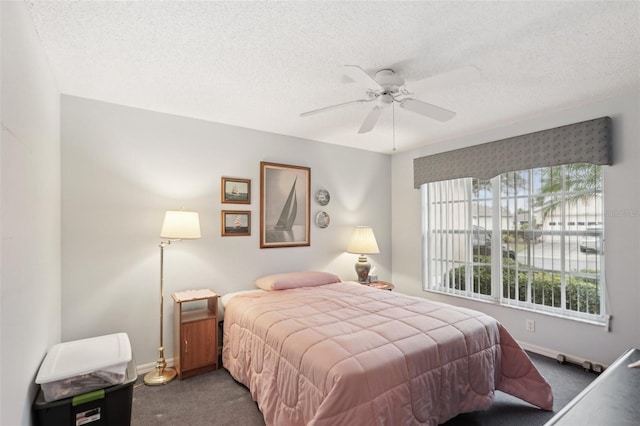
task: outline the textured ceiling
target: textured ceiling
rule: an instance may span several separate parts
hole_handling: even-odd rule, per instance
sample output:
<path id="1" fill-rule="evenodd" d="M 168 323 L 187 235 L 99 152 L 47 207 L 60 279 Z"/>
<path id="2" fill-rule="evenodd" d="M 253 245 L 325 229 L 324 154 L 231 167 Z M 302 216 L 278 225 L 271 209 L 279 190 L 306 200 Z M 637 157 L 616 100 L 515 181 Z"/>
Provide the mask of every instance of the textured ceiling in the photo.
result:
<path id="1" fill-rule="evenodd" d="M 549 2 L 545 1 L 525 2 L 319 2 L 71 1 L 27 1 L 61 93 L 248 128 L 386 153 L 393 152 L 392 116 L 395 110 L 395 146 L 402 151 L 518 121 L 524 118 L 640 89 L 640 1 Z M 303 118 L 301 112 L 363 98 L 367 89 L 343 76 L 344 64 L 357 64 L 371 74 L 382 68 L 392 68 L 404 78 L 412 97 L 458 112 L 452 120 L 442 123 L 401 108 L 385 108 L 371 133 L 356 133 L 373 104 L 355 104 Z M 482 71 L 479 78 L 454 83 L 429 77 L 471 65 Z"/>

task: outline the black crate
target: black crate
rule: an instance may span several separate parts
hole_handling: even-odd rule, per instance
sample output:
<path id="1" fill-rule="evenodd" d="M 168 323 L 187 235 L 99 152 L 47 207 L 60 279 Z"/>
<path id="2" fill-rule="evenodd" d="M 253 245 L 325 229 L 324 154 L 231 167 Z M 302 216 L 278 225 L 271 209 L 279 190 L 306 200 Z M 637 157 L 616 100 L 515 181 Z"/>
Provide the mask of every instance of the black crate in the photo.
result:
<path id="1" fill-rule="evenodd" d="M 135 363 L 133 357 L 127 366 L 125 379 L 123 383 L 77 396 L 54 401 L 46 402 L 42 391 L 40 388 L 33 405 L 33 410 L 36 426 L 119 426 L 130 425 L 132 408 L 133 386 L 137 379 Z"/>

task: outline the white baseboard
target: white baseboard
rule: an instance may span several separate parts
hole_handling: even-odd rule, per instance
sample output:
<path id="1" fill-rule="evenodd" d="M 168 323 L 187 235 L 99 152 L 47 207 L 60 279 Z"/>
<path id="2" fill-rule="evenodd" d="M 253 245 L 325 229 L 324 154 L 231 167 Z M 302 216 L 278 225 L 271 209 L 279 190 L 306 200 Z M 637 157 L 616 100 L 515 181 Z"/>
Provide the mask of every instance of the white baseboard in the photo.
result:
<path id="1" fill-rule="evenodd" d="M 546 348 L 524 342 L 518 342 L 519 345 L 524 349 L 531 352 L 551 358 L 555 359 L 559 353 L 556 351 Z"/>
<path id="2" fill-rule="evenodd" d="M 563 353 L 553 350 L 524 342 L 518 342 L 522 348 L 528 351 L 557 360 L 560 357 L 564 357 L 564 362 L 567 362 L 583 366 L 588 365 L 595 371 L 598 372 L 599 368 L 605 369 L 608 365 L 596 363 L 579 356 L 573 354 Z"/>
<path id="3" fill-rule="evenodd" d="M 139 376 L 145 374 L 150 371 L 154 369 L 156 364 L 154 361 L 150 363 L 136 365 L 136 369 L 137 373 Z M 167 364 L 167 367 L 174 367 L 174 362 L 173 358 L 166 358 L 165 360 Z M 220 357 L 222 353 L 222 346 L 218 346 L 218 356 Z"/>
<path id="4" fill-rule="evenodd" d="M 153 362 L 149 363 L 136 365 L 136 369 L 138 376 L 141 376 L 155 369 L 156 363 L 157 362 Z M 167 367 L 174 367 L 173 358 L 169 358 L 165 360 L 167 364 Z"/>

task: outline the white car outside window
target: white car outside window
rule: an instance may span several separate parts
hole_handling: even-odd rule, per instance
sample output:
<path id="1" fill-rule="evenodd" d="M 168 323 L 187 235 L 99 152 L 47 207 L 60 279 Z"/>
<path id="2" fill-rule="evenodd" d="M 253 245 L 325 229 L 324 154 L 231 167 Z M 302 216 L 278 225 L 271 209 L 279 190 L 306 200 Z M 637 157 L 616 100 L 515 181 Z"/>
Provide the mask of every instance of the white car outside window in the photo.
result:
<path id="1" fill-rule="evenodd" d="M 580 252 L 585 253 L 602 253 L 602 225 L 589 225 L 586 230 L 586 235 L 580 242 L 579 246 Z"/>

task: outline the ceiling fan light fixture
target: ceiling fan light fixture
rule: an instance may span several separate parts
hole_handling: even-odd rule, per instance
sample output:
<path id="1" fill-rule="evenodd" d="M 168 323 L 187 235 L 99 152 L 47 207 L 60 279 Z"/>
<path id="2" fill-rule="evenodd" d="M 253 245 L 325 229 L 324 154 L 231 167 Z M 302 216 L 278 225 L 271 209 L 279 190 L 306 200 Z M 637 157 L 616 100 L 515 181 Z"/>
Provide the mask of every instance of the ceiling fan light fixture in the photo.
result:
<path id="1" fill-rule="evenodd" d="M 386 93 L 381 94 L 379 98 L 381 103 L 387 105 L 393 103 L 394 99 L 392 95 L 388 93 L 384 92 Z"/>

